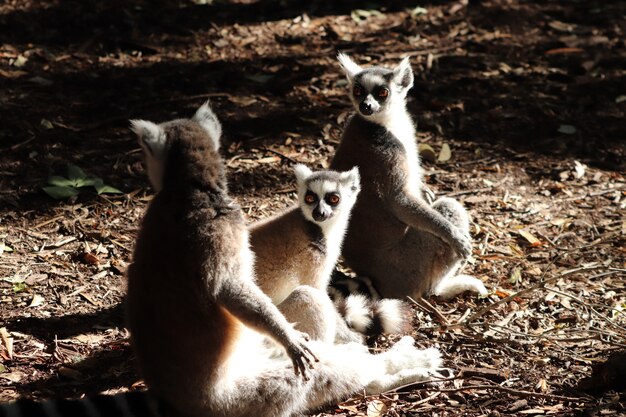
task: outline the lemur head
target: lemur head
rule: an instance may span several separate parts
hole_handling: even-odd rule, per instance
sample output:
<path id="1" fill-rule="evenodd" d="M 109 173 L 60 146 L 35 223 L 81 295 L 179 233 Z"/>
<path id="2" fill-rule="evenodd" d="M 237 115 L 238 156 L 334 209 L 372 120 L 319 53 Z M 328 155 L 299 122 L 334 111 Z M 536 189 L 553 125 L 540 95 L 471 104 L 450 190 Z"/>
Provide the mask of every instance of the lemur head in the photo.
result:
<path id="1" fill-rule="evenodd" d="M 306 219 L 320 225 L 323 229 L 345 215 L 349 215 L 352 208 L 360 191 L 360 177 L 357 166 L 348 172 L 320 171 L 313 172 L 306 166 L 300 164 L 295 167 L 300 207 Z"/>
<path id="2" fill-rule="evenodd" d="M 180 134 L 182 126 L 186 124 L 188 130 L 194 124 L 199 126 L 208 136 L 211 147 L 217 151 L 219 148 L 219 142 L 221 135 L 221 124 L 211 109 L 208 100 L 198 109 L 193 117 L 189 120 L 180 119 L 158 124 L 144 120 L 131 120 L 131 130 L 137 134 L 139 143 L 143 151 L 146 167 L 150 181 L 153 187 L 158 193 L 162 188 L 165 165 L 168 149 L 174 137 Z"/>
<path id="3" fill-rule="evenodd" d="M 377 121 L 384 119 L 399 106 L 404 107 L 408 90 L 413 86 L 414 77 L 408 57 L 404 58 L 393 70 L 377 66 L 367 68 L 363 68 L 357 64 L 347 55 L 339 52 L 338 59 L 348 79 L 350 90 L 350 97 L 357 112 L 365 118 Z"/>

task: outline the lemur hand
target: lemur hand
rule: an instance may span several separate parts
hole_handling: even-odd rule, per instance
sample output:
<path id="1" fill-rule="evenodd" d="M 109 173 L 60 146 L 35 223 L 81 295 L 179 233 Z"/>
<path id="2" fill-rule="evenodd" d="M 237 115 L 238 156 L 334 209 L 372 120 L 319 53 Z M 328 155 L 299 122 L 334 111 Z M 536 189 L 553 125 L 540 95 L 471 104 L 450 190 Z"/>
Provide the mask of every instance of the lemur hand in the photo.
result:
<path id="1" fill-rule="evenodd" d="M 310 368 L 314 368 L 312 361 L 318 362 L 319 360 L 308 347 L 306 342 L 308 342 L 309 338 L 308 334 L 296 330 L 294 330 L 288 341 L 284 346 L 288 355 L 291 359 L 294 367 L 295 374 L 300 376 L 300 373 L 305 380 L 309 380 L 306 374 L 307 368 L 306 363 Z"/>
<path id="2" fill-rule="evenodd" d="M 451 243 L 452 247 L 463 259 L 467 259 L 471 255 L 472 251 L 472 244 L 470 236 L 465 233 L 463 233 L 460 229 L 455 227 L 452 236 L 453 241 Z"/>

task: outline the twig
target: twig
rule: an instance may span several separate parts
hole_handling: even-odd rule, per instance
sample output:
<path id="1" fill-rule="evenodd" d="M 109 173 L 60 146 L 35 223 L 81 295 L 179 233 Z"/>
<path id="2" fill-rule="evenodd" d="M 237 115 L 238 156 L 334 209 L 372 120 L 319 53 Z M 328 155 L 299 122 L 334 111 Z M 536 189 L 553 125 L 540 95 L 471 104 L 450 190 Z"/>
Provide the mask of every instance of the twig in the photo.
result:
<path id="1" fill-rule="evenodd" d="M 501 391 L 520 397 L 533 397 L 560 401 L 581 402 L 587 401 L 589 398 L 584 397 L 577 398 L 551 394 L 538 393 L 530 391 L 518 390 L 498 385 L 470 385 L 462 387 L 445 389 L 424 387 L 426 391 L 450 392 L 457 392 L 471 390 L 492 390 Z"/>
<path id="2" fill-rule="evenodd" d="M 287 160 L 291 162 L 293 164 L 298 164 L 299 162 L 281 153 L 268 148 L 258 148 L 262 151 L 272 153 L 276 155 L 285 160 Z"/>
<path id="3" fill-rule="evenodd" d="M 437 308 L 421 297 L 416 300 L 408 296 L 407 297 L 411 302 L 420 307 L 433 314 L 436 318 L 439 323 L 447 327 L 450 323 Z"/>
<path id="4" fill-rule="evenodd" d="M 463 323 L 456 323 L 467 325 L 498 306 L 514 299 L 528 293 L 533 292 L 538 289 L 543 288 L 549 283 L 564 277 L 578 272 L 603 268 L 603 266 L 593 266 L 591 267 L 583 267 L 571 269 L 551 278 L 541 279 L 540 282 L 533 286 L 519 291 L 495 302 L 478 311 L 471 316 Z"/>

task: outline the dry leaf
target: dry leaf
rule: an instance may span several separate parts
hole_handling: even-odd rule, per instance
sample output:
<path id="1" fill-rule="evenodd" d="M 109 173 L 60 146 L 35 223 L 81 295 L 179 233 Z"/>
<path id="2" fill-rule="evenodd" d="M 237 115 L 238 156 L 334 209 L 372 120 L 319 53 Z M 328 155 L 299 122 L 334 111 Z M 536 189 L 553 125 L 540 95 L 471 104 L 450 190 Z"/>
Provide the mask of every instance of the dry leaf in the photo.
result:
<path id="1" fill-rule="evenodd" d="M 430 145 L 426 144 L 419 144 L 418 149 L 419 154 L 422 159 L 427 161 L 433 163 L 436 161 L 436 154 L 434 150 Z"/>
<path id="2" fill-rule="evenodd" d="M 578 161 L 575 160 L 574 162 L 575 168 L 575 178 L 578 179 L 582 178 L 585 174 L 586 169 L 586 165 L 583 164 Z"/>
<path id="3" fill-rule="evenodd" d="M 35 294 L 32 299 L 30 305 L 29 303 L 29 307 L 37 307 L 41 305 L 45 301 L 44 297 L 41 296 L 37 294 Z"/>
<path id="4" fill-rule="evenodd" d="M 528 231 L 521 230 L 517 233 L 526 239 L 532 248 L 533 247 L 542 246 L 543 242 L 538 239 Z"/>
<path id="5" fill-rule="evenodd" d="M 0 337 L 2 340 L 8 355 L 10 359 L 13 359 L 13 339 L 10 335 L 5 327 L 1 327 L 3 328 L 0 328 Z"/>
<path id="6" fill-rule="evenodd" d="M 451 159 L 451 150 L 448 144 L 447 143 L 443 143 L 441 150 L 437 159 L 438 162 L 445 162 Z"/>
<path id="7" fill-rule="evenodd" d="M 368 403 L 367 411 L 367 414 L 365 414 L 369 417 L 379 417 L 383 415 L 387 410 L 388 409 L 387 405 L 383 402 L 379 400 L 374 400 Z"/>
<path id="8" fill-rule="evenodd" d="M 17 371 L 12 371 L 14 372 L 4 373 L 0 374 L 0 378 L 8 380 L 14 383 L 17 383 L 21 381 L 25 375 L 24 373 Z"/>

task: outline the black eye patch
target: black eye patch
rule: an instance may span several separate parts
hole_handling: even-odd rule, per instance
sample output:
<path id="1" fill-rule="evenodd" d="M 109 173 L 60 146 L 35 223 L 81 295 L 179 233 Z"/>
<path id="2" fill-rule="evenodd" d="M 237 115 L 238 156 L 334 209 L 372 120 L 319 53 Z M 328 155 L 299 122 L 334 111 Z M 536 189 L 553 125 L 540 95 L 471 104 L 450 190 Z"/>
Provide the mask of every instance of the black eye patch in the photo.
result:
<path id="1" fill-rule="evenodd" d="M 341 199 L 340 195 L 337 193 L 329 193 L 325 195 L 324 199 L 326 203 L 332 206 L 336 206 L 340 203 Z"/>
<path id="2" fill-rule="evenodd" d="M 316 194 L 310 191 L 307 191 L 304 198 L 305 203 L 310 204 L 308 205 L 315 204 L 318 200 L 318 198 Z"/>

